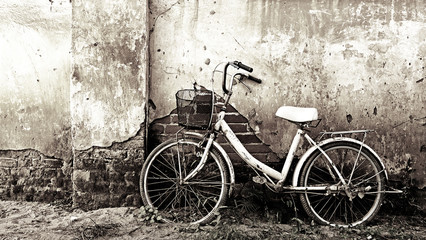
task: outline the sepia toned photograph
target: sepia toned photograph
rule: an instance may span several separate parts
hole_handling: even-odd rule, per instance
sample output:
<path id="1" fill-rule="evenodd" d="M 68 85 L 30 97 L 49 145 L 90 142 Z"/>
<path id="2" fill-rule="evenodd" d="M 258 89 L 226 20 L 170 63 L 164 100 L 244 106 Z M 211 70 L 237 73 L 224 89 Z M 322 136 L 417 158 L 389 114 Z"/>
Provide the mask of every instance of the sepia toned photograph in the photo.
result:
<path id="1" fill-rule="evenodd" d="M 351 240 L 426 239 L 426 78 L 426 1 L 420 0 L 0 0 L 0 240 L 172 239 L 209 240 L 347 239 Z"/>

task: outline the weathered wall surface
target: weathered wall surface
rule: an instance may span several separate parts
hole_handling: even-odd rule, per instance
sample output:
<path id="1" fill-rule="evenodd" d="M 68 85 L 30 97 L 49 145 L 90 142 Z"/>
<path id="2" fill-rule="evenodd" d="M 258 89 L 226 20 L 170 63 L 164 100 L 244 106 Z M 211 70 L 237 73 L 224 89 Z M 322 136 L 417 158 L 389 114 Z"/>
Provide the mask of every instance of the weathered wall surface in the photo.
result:
<path id="1" fill-rule="evenodd" d="M 138 188 L 138 176 L 144 156 L 145 114 L 146 79 L 147 73 L 147 26 L 146 21 L 147 3 L 143 0 L 126 0 L 114 1 L 92 0 L 72 0 L 73 12 L 72 46 L 73 56 L 73 71 L 71 85 L 71 108 L 72 130 L 74 153 L 74 172 L 73 176 L 74 190 L 74 204 L 84 209 L 138 203 L 139 199 Z"/>
<path id="2" fill-rule="evenodd" d="M 112 142 L 125 140 L 137 133 L 145 117 L 144 111 L 146 70 L 145 66 L 146 60 L 147 38 L 146 31 L 146 1 L 135 0 L 109 1 L 92 0 L 94 1 L 73 1 L 73 61 L 74 65 L 71 89 L 71 107 L 74 147 L 79 150 L 86 149 L 94 145 L 99 146 L 109 146 Z"/>
<path id="3" fill-rule="evenodd" d="M 48 201 L 72 196 L 75 206 L 87 209 L 107 206 L 138 205 L 140 200 L 138 189 L 138 173 L 144 158 L 145 128 L 145 108 L 147 64 L 147 1 L 141 0 L 102 1 L 98 0 L 82 1 L 59 1 L 39 0 L 30 2 L 6 0 L 0 3 L 0 51 L 2 55 L 0 62 L 0 120 L 2 127 L 0 131 L 0 199 Z"/>
<path id="4" fill-rule="evenodd" d="M 262 140 L 279 156 L 285 156 L 296 128 L 290 124 L 274 117 L 275 110 L 282 105 L 292 105 L 318 108 L 323 121 L 319 128 L 327 130 L 362 129 L 376 129 L 378 134 L 370 134 L 367 141 L 383 158 L 389 169 L 392 178 L 401 180 L 409 168 L 409 184 L 422 189 L 425 185 L 426 125 L 425 97 L 426 73 L 426 6 L 424 1 L 343 1 L 335 0 L 313 1 L 281 1 L 269 0 L 247 1 L 151 1 L 151 80 L 150 97 L 155 107 L 150 114 L 150 119 L 161 118 L 175 108 L 174 94 L 179 89 L 191 87 L 191 83 L 195 81 L 207 87 L 214 67 L 221 61 L 239 60 L 254 67 L 254 74 L 265 80 L 261 86 L 251 84 L 254 93 L 248 95 L 244 87 L 238 86 L 231 101 L 235 108 L 248 118 L 251 126 Z M 215 89 L 219 91 L 220 77 L 215 79 Z"/>
<path id="5" fill-rule="evenodd" d="M 66 0 L 50 2 L 46 0 L 26 1 L 2 0 L 0 4 L 0 120 L 0 199 L 13 199 L 47 201 L 70 196 L 71 188 L 71 131 L 69 97 L 70 93 L 71 53 L 71 4 Z"/>
<path id="6" fill-rule="evenodd" d="M 69 114 L 69 81 L 71 58 L 70 50 L 71 42 L 71 5 L 66 1 L 62 1 L 52 4 L 48 1 L 39 0 L 28 3 L 7 0 L 0 3 L 0 51 L 2 55 L 0 62 L 0 116 L 1 122 L 0 137 L 0 149 L 15 149 L 32 148 L 43 152 L 48 155 L 63 157 L 69 149 L 58 145 L 65 141 L 69 143 L 69 131 L 70 127 Z"/>

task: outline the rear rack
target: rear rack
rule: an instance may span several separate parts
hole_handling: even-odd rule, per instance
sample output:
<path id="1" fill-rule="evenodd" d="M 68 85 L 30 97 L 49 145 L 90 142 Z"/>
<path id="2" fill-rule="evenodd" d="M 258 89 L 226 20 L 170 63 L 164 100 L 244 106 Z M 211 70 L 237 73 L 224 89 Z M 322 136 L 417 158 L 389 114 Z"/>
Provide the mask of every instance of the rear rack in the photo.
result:
<path id="1" fill-rule="evenodd" d="M 362 143 L 365 139 L 367 135 L 367 133 L 374 132 L 376 131 L 374 130 L 351 130 L 349 131 L 344 131 L 326 132 L 320 132 L 320 135 L 319 140 L 323 139 L 325 137 L 323 136 L 329 135 L 330 137 L 334 137 L 338 136 L 343 137 L 344 135 L 353 134 L 357 134 L 362 133 L 364 134 Z"/>

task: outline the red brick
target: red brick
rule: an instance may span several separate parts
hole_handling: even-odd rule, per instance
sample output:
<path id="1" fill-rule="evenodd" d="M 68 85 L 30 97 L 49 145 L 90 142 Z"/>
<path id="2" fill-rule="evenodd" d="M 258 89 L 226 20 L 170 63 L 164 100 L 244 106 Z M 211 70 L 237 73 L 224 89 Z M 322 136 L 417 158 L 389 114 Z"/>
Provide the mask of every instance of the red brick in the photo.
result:
<path id="1" fill-rule="evenodd" d="M 276 163 L 281 161 L 280 157 L 279 159 L 278 157 L 275 153 L 271 152 L 267 154 L 267 162 L 272 163 Z"/>
<path id="2" fill-rule="evenodd" d="M 178 131 L 182 129 L 182 126 L 178 125 L 167 125 L 166 124 L 164 133 L 167 134 L 174 134 L 178 132 Z"/>
<path id="3" fill-rule="evenodd" d="M 230 128 L 236 133 L 242 133 L 249 132 L 248 129 L 248 127 L 246 123 L 232 123 L 228 125 L 230 126 Z"/>
<path id="4" fill-rule="evenodd" d="M 151 124 L 151 126 L 149 128 L 150 134 L 160 134 L 164 133 L 165 125 L 157 123 L 153 123 L 155 124 Z"/>
<path id="5" fill-rule="evenodd" d="M 245 145 L 255 143 L 253 144 L 259 143 L 259 144 L 263 142 L 254 134 L 248 133 L 249 134 L 244 133 L 240 134 L 237 133 L 236 135 L 237 137 L 240 141 L 242 143 Z M 223 143 L 227 143 L 227 142 L 224 137 L 220 135 L 216 141 L 221 144 Z"/>
<path id="6" fill-rule="evenodd" d="M 242 116 L 243 115 L 237 114 L 226 114 L 225 117 L 225 121 L 228 123 L 247 123 L 247 119 Z"/>
<path id="7" fill-rule="evenodd" d="M 244 146 L 251 154 L 260 153 L 272 153 L 272 151 L 267 145 L 263 144 L 246 144 L 248 145 L 244 145 Z M 225 143 L 220 145 L 222 146 L 226 152 L 234 153 L 233 147 L 229 144 Z"/>
<path id="8" fill-rule="evenodd" d="M 0 167 L 5 167 L 10 168 L 17 167 L 18 163 L 16 159 L 10 158 L 5 158 L 1 157 L 0 160 Z"/>
<path id="9" fill-rule="evenodd" d="M 252 134 L 246 135 L 245 133 L 244 135 L 236 134 L 237 138 L 241 141 L 241 143 L 245 144 L 250 143 L 262 143 L 258 137 L 256 135 Z"/>
<path id="10" fill-rule="evenodd" d="M 233 163 L 243 163 L 245 164 L 244 160 L 236 153 L 228 153 L 228 155 Z M 267 162 L 267 154 L 261 153 L 263 154 L 252 154 L 253 157 L 260 161 L 264 163 Z"/>
<path id="11" fill-rule="evenodd" d="M 44 167 L 51 168 L 61 168 L 63 164 L 62 162 L 64 161 L 57 159 L 44 159 L 42 164 L 43 164 Z"/>
<path id="12" fill-rule="evenodd" d="M 273 151 L 266 145 L 261 143 L 259 144 L 246 144 L 245 147 L 250 153 L 270 153 Z"/>
<path id="13" fill-rule="evenodd" d="M 157 119 L 151 124 L 158 124 L 160 123 L 165 124 L 169 124 L 171 123 L 171 119 L 172 119 L 170 115 L 169 115 L 167 116 L 166 116 L 162 118 Z"/>

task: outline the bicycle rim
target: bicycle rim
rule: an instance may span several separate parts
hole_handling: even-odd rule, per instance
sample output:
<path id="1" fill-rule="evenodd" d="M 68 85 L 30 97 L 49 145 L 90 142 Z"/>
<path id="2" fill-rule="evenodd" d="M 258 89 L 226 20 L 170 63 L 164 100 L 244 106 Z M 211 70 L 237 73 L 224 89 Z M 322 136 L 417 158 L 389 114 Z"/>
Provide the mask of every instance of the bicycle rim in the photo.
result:
<path id="1" fill-rule="evenodd" d="M 323 149 L 333 162 L 342 175 L 346 182 L 349 183 L 349 191 L 345 191 L 337 175 L 332 169 L 325 156 L 318 151 L 312 155 L 307 162 L 302 173 L 302 177 L 300 183 L 301 186 L 326 186 L 331 187 L 326 191 L 309 191 L 301 194 L 301 199 L 302 205 L 307 213 L 317 221 L 321 223 L 335 226 L 348 227 L 355 226 L 366 222 L 372 219 L 379 209 L 383 198 L 384 180 L 384 174 L 377 159 L 366 149 L 357 144 L 346 142 L 338 142 L 324 146 Z"/>
<path id="2" fill-rule="evenodd" d="M 166 222 L 175 222 L 195 224 L 205 224 L 211 221 L 214 217 L 219 207 L 225 203 L 227 194 L 227 184 L 228 174 L 224 163 L 220 155 L 213 151 L 210 151 L 207 161 L 203 168 L 191 179 L 184 183 L 183 180 L 198 164 L 205 149 L 198 146 L 198 141 L 187 139 L 186 140 L 170 141 L 157 147 L 150 155 L 145 163 L 141 173 L 141 194 L 144 204 L 159 209 Z"/>

